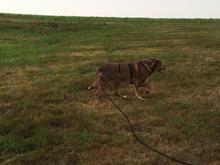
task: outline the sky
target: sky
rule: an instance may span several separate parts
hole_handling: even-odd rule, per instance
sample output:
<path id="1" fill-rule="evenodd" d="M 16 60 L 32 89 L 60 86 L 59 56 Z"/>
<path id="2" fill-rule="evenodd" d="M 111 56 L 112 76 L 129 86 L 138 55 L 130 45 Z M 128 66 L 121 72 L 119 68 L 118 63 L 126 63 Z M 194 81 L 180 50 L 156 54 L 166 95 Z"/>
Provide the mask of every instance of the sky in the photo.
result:
<path id="1" fill-rule="evenodd" d="M 30 14 L 39 15 L 46 15 L 69 16 L 90 16 L 113 17 L 137 17 L 160 18 L 220 18 L 220 0 L 0 0 L 0 13 Z"/>

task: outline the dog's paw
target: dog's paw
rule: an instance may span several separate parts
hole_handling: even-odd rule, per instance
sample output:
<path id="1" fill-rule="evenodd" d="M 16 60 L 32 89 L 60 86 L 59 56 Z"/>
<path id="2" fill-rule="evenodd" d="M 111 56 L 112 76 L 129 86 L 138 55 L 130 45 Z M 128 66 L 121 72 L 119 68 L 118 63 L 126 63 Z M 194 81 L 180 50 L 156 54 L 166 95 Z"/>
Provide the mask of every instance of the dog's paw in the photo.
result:
<path id="1" fill-rule="evenodd" d="M 121 97 L 126 99 L 127 97 L 128 96 L 124 95 Z"/>
<path id="2" fill-rule="evenodd" d="M 145 99 L 140 96 L 137 96 L 138 99 L 143 100 Z"/>
<path id="3" fill-rule="evenodd" d="M 96 88 L 92 86 L 90 86 L 86 89 L 91 90 Z"/>

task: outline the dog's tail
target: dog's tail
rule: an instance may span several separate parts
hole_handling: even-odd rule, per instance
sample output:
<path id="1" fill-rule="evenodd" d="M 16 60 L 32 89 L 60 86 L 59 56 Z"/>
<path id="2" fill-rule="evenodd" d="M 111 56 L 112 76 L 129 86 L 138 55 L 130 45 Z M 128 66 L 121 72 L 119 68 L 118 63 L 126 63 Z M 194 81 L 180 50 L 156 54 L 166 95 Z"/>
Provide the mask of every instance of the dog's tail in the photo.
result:
<path id="1" fill-rule="evenodd" d="M 100 74 L 101 74 L 98 70 L 96 73 L 96 77 L 94 81 L 91 86 L 88 87 L 88 90 L 96 89 L 99 85 L 100 83 Z"/>

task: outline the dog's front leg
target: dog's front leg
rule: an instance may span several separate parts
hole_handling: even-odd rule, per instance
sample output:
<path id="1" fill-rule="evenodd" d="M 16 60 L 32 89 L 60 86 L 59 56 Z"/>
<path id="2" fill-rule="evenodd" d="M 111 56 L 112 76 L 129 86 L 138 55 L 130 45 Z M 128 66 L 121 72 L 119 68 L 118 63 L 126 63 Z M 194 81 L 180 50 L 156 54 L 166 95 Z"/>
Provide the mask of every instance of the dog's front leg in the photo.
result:
<path id="1" fill-rule="evenodd" d="M 149 79 L 147 79 L 144 83 L 145 90 L 147 94 L 149 93 L 150 89 L 150 85 L 151 83 Z"/>
<path id="2" fill-rule="evenodd" d="M 138 84 L 138 87 L 145 87 L 145 90 L 148 95 L 150 88 L 150 80 L 147 79 L 145 82 L 141 83 Z"/>
<path id="3" fill-rule="evenodd" d="M 138 99 L 145 100 L 139 95 L 138 90 L 138 86 L 137 85 L 133 85 L 134 91 L 135 91 L 135 95 Z"/>

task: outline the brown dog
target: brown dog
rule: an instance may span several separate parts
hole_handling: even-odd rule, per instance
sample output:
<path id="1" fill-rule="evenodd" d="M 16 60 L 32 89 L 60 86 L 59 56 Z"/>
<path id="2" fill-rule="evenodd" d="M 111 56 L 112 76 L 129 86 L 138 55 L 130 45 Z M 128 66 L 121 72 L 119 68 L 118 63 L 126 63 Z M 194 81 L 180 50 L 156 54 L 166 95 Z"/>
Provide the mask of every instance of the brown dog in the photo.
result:
<path id="1" fill-rule="evenodd" d="M 98 68 L 96 74 L 96 78 L 92 85 L 93 86 L 88 87 L 88 89 L 96 89 L 96 94 L 102 89 L 101 86 L 106 86 L 107 83 L 111 83 L 113 86 L 115 95 L 123 97 L 127 97 L 126 96 L 122 96 L 118 94 L 118 89 L 120 85 L 122 82 L 131 84 L 134 86 L 135 96 L 140 99 L 144 99 L 139 95 L 138 91 L 138 87 L 145 87 L 147 92 L 148 92 L 149 88 L 149 83 L 148 79 L 153 72 L 157 71 L 162 73 L 163 70 L 165 70 L 165 67 L 163 66 L 161 61 L 156 59 L 147 59 L 149 60 L 143 59 L 145 60 L 139 60 L 134 62 L 126 63 L 125 62 L 121 63 L 112 63 L 106 64 Z"/>

